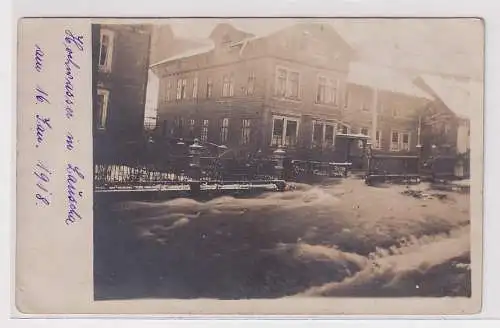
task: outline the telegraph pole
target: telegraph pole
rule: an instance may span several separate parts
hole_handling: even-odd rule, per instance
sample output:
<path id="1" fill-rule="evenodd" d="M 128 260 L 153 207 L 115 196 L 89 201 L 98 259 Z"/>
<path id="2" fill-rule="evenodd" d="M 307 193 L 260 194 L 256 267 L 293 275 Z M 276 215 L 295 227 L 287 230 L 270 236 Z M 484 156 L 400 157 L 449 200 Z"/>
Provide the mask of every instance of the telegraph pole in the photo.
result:
<path id="1" fill-rule="evenodd" d="M 379 90 L 376 88 L 373 89 L 372 106 L 372 124 L 371 133 L 372 145 L 376 145 L 376 137 L 378 126 L 378 111 L 377 107 L 378 103 L 378 96 Z"/>

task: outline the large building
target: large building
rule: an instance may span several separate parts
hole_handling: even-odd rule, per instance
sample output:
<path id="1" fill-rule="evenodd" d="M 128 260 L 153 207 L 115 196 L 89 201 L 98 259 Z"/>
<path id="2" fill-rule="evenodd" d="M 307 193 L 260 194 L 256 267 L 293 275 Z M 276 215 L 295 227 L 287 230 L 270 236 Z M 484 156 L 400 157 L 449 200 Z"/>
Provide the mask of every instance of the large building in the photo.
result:
<path id="1" fill-rule="evenodd" d="M 355 51 L 330 25 L 316 24 L 299 24 L 265 35 L 256 36 L 238 30 L 227 24 L 220 24 L 212 31 L 210 44 L 178 54 L 152 64 L 151 69 L 159 77 L 158 124 L 157 133 L 165 137 L 199 138 L 235 149 L 250 151 L 272 149 L 277 146 L 284 146 L 290 151 L 299 149 L 324 148 L 333 145 L 337 133 L 365 134 L 372 137 L 374 150 L 381 152 L 416 153 L 420 135 L 418 125 L 418 115 L 434 98 L 415 86 L 410 78 L 387 69 L 376 68 L 355 62 Z"/>
<path id="2" fill-rule="evenodd" d="M 349 46 L 330 26 L 315 24 L 302 24 L 265 36 L 255 36 L 238 30 L 227 24 L 219 24 L 210 35 L 213 44 L 172 57 L 152 65 L 152 69 L 160 79 L 158 114 L 158 131 L 165 136 L 194 137 L 226 145 L 232 148 L 259 149 L 270 145 L 292 147 L 310 146 L 312 141 L 314 121 L 321 120 L 325 126 L 322 141 L 331 142 L 335 124 L 342 121 L 345 91 L 349 65 L 353 52 Z"/>
<path id="3" fill-rule="evenodd" d="M 93 25 L 94 108 L 93 112 L 94 156 L 95 163 L 114 163 L 131 161 L 135 154 L 135 150 L 143 137 L 145 104 L 149 62 L 149 53 L 151 38 L 151 25 L 136 25 L 110 24 L 108 25 Z"/>

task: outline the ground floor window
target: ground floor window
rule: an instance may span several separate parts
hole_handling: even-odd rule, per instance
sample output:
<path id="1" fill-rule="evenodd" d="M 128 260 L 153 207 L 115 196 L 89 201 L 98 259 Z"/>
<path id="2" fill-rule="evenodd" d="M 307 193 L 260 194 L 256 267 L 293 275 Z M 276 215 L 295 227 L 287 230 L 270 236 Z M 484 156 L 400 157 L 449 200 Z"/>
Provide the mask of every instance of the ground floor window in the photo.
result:
<path id="1" fill-rule="evenodd" d="M 225 144 L 226 143 L 228 139 L 228 135 L 229 119 L 227 118 L 223 118 L 221 122 L 220 133 L 220 140 L 221 144 Z"/>
<path id="2" fill-rule="evenodd" d="M 106 125 L 108 113 L 109 91 L 104 89 L 98 89 L 97 92 L 97 107 L 98 111 L 97 116 L 97 128 L 102 130 L 106 128 Z"/>
<path id="3" fill-rule="evenodd" d="M 382 135 L 381 131 L 376 131 L 376 133 L 375 140 L 373 144 L 373 148 L 378 149 L 382 148 L 381 147 L 381 143 Z"/>
<path id="4" fill-rule="evenodd" d="M 340 133 L 343 134 L 348 134 L 350 133 L 350 129 L 349 126 L 343 124 L 343 125 L 340 126 Z"/>
<path id="5" fill-rule="evenodd" d="M 201 141 L 206 142 L 208 139 L 208 134 L 209 120 L 203 120 L 201 134 Z"/>
<path id="6" fill-rule="evenodd" d="M 242 122 L 241 141 L 242 144 L 249 144 L 250 142 L 251 124 L 251 123 L 250 119 L 243 119 Z"/>
<path id="7" fill-rule="evenodd" d="M 182 138 L 183 134 L 183 123 L 184 123 L 182 118 L 178 117 L 175 120 L 174 132 L 174 136 L 178 138 Z"/>
<path id="8" fill-rule="evenodd" d="M 188 132 L 189 138 L 195 138 L 195 121 L 194 119 L 190 119 L 189 121 L 188 119 Z"/>
<path id="9" fill-rule="evenodd" d="M 282 145 L 285 146 L 295 146 L 297 143 L 299 124 L 299 120 L 295 118 L 274 116 L 273 118 L 272 137 L 271 144 L 274 146 Z"/>
<path id="10" fill-rule="evenodd" d="M 393 151 L 399 151 L 403 150 L 407 151 L 410 150 L 410 132 L 392 131 L 391 134 L 391 145 L 390 150 Z"/>
<path id="11" fill-rule="evenodd" d="M 322 121 L 314 121 L 313 126 L 313 147 L 333 146 L 335 140 L 334 135 L 335 137 L 336 124 Z"/>

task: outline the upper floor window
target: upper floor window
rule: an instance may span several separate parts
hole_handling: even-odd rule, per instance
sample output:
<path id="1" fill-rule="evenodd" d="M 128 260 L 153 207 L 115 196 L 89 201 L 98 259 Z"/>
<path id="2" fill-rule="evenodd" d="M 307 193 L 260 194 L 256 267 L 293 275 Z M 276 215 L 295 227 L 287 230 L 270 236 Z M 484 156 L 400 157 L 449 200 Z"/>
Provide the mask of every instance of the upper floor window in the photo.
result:
<path id="1" fill-rule="evenodd" d="M 222 144 L 226 143 L 228 139 L 228 135 L 229 119 L 227 118 L 223 118 L 221 122 L 220 133 L 220 141 Z"/>
<path id="2" fill-rule="evenodd" d="M 223 80 L 223 86 L 222 93 L 222 97 L 232 97 L 234 94 L 234 85 L 233 76 L 232 74 L 230 75 L 224 75 Z"/>
<path id="3" fill-rule="evenodd" d="M 193 86 L 192 95 L 193 99 L 196 99 L 198 94 L 198 77 L 195 77 L 193 81 Z"/>
<path id="4" fill-rule="evenodd" d="M 99 70 L 107 72 L 111 71 L 112 60 L 113 50 L 113 41 L 114 35 L 112 31 L 103 29 L 100 33 L 99 62 Z"/>
<path id="5" fill-rule="evenodd" d="M 212 97 L 213 83 L 212 79 L 210 78 L 207 79 L 206 94 L 206 98 L 210 98 Z"/>
<path id="6" fill-rule="evenodd" d="M 255 90 L 255 79 L 256 81 L 255 73 L 251 71 L 248 77 L 246 92 L 247 95 L 253 95 Z"/>
<path id="7" fill-rule="evenodd" d="M 348 90 L 346 90 L 344 96 L 344 104 L 343 104 L 345 109 L 347 109 L 349 106 L 350 94 Z"/>
<path id="8" fill-rule="evenodd" d="M 172 83 L 171 79 L 169 79 L 166 81 L 165 92 L 165 96 L 164 98 L 166 102 L 170 102 L 172 99 L 171 95 L 172 89 Z"/>
<path id="9" fill-rule="evenodd" d="M 360 130 L 360 134 L 367 136 L 369 135 L 369 131 L 368 128 L 361 128 Z"/>
<path id="10" fill-rule="evenodd" d="M 251 127 L 251 123 L 250 119 L 243 119 L 242 122 L 241 140 L 241 144 L 249 144 L 250 140 Z"/>
<path id="11" fill-rule="evenodd" d="M 392 116 L 394 117 L 398 117 L 400 116 L 400 112 L 398 108 L 393 108 L 392 111 Z"/>
<path id="12" fill-rule="evenodd" d="M 360 109 L 363 111 L 369 111 L 370 109 L 370 99 L 367 97 L 363 97 L 361 100 L 361 104 Z"/>
<path id="13" fill-rule="evenodd" d="M 97 92 L 97 128 L 102 130 L 106 128 L 107 117 L 108 111 L 109 95 L 109 91 L 104 89 L 98 89 Z"/>
<path id="14" fill-rule="evenodd" d="M 177 82 L 177 87 L 176 98 L 177 100 L 181 100 L 186 98 L 186 90 L 187 80 L 185 79 L 178 79 Z"/>
<path id="15" fill-rule="evenodd" d="M 299 73 L 283 68 L 278 68 L 277 70 L 275 86 L 275 92 L 276 96 L 290 98 L 298 99 L 299 97 L 300 77 Z"/>
<path id="16" fill-rule="evenodd" d="M 337 104 L 337 98 L 338 80 L 329 79 L 324 77 L 319 77 L 318 80 L 317 94 L 316 98 L 316 102 L 320 104 Z"/>

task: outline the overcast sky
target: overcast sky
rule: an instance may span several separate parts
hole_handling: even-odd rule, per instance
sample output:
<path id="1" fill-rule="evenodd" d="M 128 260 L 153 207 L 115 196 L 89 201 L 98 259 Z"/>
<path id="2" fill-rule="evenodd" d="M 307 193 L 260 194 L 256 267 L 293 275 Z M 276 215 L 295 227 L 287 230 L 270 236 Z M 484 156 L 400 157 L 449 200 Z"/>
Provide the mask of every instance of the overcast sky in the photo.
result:
<path id="1" fill-rule="evenodd" d="M 477 79 L 482 79 L 483 71 L 483 25 L 479 20 L 467 19 L 322 19 L 316 21 L 330 24 L 357 50 L 364 60 L 389 66 L 468 76 Z M 169 20 L 176 36 L 187 38 L 206 38 L 218 22 L 229 22 L 237 28 L 257 35 L 269 33 L 298 22 L 298 19 L 177 19 Z"/>

